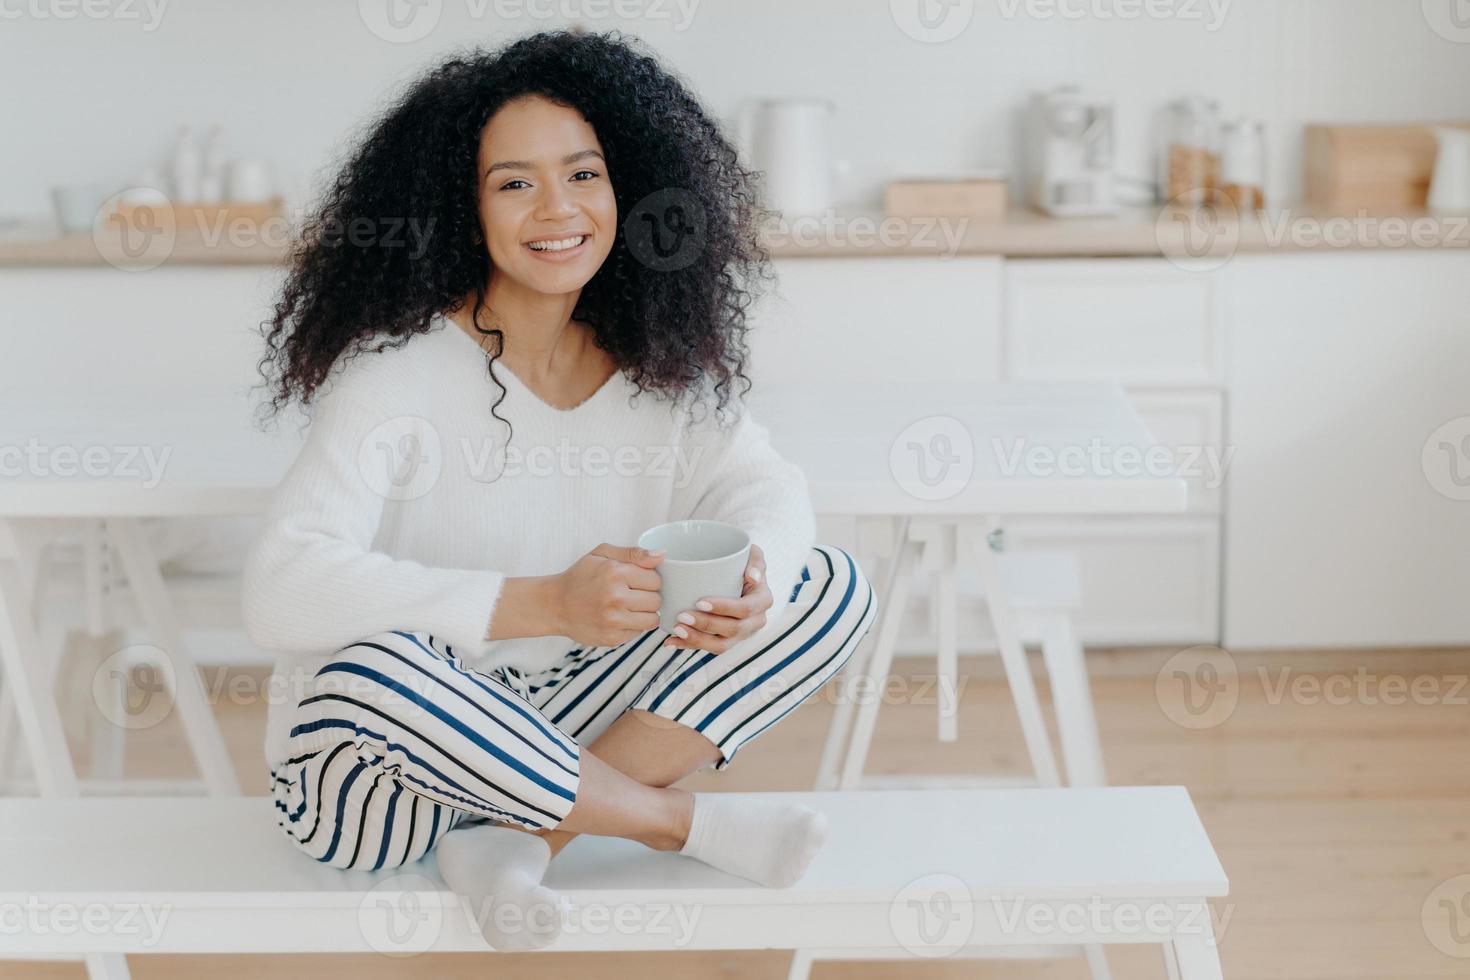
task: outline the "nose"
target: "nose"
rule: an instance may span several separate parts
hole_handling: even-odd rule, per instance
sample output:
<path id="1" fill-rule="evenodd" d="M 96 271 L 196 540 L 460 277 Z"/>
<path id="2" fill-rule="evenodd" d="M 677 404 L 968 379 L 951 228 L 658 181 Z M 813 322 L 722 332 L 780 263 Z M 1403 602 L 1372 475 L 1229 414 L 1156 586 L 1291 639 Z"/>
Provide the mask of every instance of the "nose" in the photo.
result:
<path id="1" fill-rule="evenodd" d="M 535 216 L 538 220 L 554 221 L 563 219 L 576 213 L 577 208 L 568 189 L 560 181 L 552 181 L 547 183 L 538 198 Z"/>

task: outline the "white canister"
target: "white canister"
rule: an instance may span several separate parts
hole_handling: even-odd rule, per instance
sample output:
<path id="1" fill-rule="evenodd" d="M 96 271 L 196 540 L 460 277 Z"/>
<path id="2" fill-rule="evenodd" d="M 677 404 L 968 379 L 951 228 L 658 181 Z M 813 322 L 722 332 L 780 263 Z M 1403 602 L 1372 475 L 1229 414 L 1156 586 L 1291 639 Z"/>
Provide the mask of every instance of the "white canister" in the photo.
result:
<path id="1" fill-rule="evenodd" d="M 241 203 L 262 203 L 271 200 L 274 195 L 274 185 L 268 165 L 262 160 L 246 158 L 233 161 L 229 167 L 227 185 L 229 201 Z"/>

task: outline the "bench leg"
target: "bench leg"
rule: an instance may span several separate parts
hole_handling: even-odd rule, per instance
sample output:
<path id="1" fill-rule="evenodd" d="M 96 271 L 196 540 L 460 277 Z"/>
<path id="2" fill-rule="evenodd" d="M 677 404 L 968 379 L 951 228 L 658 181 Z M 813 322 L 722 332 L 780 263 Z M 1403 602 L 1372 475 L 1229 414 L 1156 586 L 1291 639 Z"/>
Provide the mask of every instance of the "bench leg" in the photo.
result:
<path id="1" fill-rule="evenodd" d="M 937 587 L 933 598 L 937 638 L 937 669 L 938 737 L 941 742 L 957 741 L 957 720 L 958 652 L 956 571 L 958 530 L 956 524 L 946 521 L 936 528 L 938 555 Z"/>
<path id="2" fill-rule="evenodd" d="M 1052 691 L 1053 702 L 1067 776 L 1067 784 L 1072 787 L 1093 787 L 1107 785 L 1093 703 L 1083 650 L 1076 638 L 1068 611 L 1049 610 L 1043 622 L 1042 649 Z"/>
<path id="3" fill-rule="evenodd" d="M 1037 781 L 1042 787 L 1059 787 L 1061 780 L 1022 640 L 1002 582 L 997 560 L 989 544 L 990 534 L 1000 529 L 999 521 L 989 519 L 973 550 L 976 565 L 985 590 L 985 595 L 1008 684 Z"/>
<path id="4" fill-rule="evenodd" d="M 818 766 L 814 789 L 818 791 L 829 791 L 837 788 L 845 749 L 850 744 L 855 702 L 854 697 L 841 695 L 845 689 L 839 686 L 839 696 L 827 732 Z M 908 517 L 895 521 L 896 533 L 893 553 L 887 560 L 880 593 L 885 604 L 893 593 L 895 576 L 899 563 L 899 556 L 908 532 Z M 850 663 L 839 675 L 845 681 L 867 675 L 875 646 L 873 638 L 865 638 L 859 645 Z M 880 616 L 887 612 L 885 607 L 880 609 Z"/>
<path id="5" fill-rule="evenodd" d="M 196 666 L 185 645 L 182 628 L 176 616 L 158 565 L 140 522 L 129 519 L 109 519 L 106 526 L 108 538 L 115 548 L 136 597 L 145 622 L 154 641 L 172 660 L 175 704 L 202 778 L 214 796 L 240 796 L 241 788 L 222 735 L 214 717 Z"/>
<path id="6" fill-rule="evenodd" d="M 1164 962 L 1167 980 L 1180 980 L 1178 963 L 1172 941 L 1161 944 L 1162 957 Z"/>
<path id="7" fill-rule="evenodd" d="M 84 957 L 89 980 L 130 980 L 130 973 L 125 954 L 90 954 Z"/>
<path id="8" fill-rule="evenodd" d="M 899 541 L 889 590 L 880 607 L 880 623 L 877 637 L 866 674 L 872 681 L 871 700 L 859 706 L 854 731 L 843 766 L 838 789 L 855 789 L 861 779 L 890 670 L 904 608 L 907 604 L 917 546 L 908 540 L 908 521 L 900 529 L 905 533 Z"/>
<path id="9" fill-rule="evenodd" d="M 1176 959 L 1178 980 L 1224 980 L 1216 942 L 1208 921 L 1207 911 L 1203 929 L 1184 935 L 1177 935 L 1172 939 L 1173 952 Z"/>
<path id="10" fill-rule="evenodd" d="M 799 949 L 794 951 L 788 974 L 788 980 L 808 980 L 814 959 L 809 951 Z"/>
<path id="11" fill-rule="evenodd" d="M 19 729 L 42 796 L 79 796 L 76 775 L 49 680 L 51 673 L 45 661 L 43 645 L 30 614 L 31 608 L 28 576 L 16 556 L 11 524 L 0 520 L 0 665 L 4 674 L 4 681 L 14 705 Z"/>
<path id="12" fill-rule="evenodd" d="M 1104 946 L 1100 944 L 1089 944 L 1084 947 L 1084 953 L 1090 972 L 1091 980 L 1111 980 L 1111 975 L 1107 960 Z"/>

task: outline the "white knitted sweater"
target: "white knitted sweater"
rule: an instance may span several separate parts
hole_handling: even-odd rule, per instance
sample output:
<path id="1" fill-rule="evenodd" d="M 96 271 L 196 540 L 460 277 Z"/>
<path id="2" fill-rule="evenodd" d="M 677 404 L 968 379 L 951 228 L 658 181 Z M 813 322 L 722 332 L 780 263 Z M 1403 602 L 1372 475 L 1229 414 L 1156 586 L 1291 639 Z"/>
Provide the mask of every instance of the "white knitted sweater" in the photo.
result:
<path id="1" fill-rule="evenodd" d="M 554 409 L 529 390 L 501 361 L 494 368 L 507 393 L 495 411 L 514 431 L 489 411 L 500 389 L 487 375 L 485 352 L 456 325 L 440 316 L 429 332 L 412 337 L 403 347 L 342 359 L 319 395 L 303 448 L 274 496 L 262 535 L 249 552 L 243 590 L 244 623 L 255 643 L 276 653 L 265 754 L 272 766 L 284 759 L 291 717 L 305 681 L 333 651 L 369 635 L 391 629 L 425 630 L 445 639 L 471 665 L 541 669 L 575 646 L 567 637 L 485 640 L 504 577 L 556 574 L 602 542 L 632 546 L 647 527 L 694 516 L 722 520 L 746 529 L 765 554 L 773 601 L 767 628 L 775 626 L 815 540 L 815 524 L 804 474 L 772 449 L 767 432 L 736 399 L 737 421 L 648 392 L 629 402 L 636 390 L 620 370 L 587 401 L 569 410 Z"/>

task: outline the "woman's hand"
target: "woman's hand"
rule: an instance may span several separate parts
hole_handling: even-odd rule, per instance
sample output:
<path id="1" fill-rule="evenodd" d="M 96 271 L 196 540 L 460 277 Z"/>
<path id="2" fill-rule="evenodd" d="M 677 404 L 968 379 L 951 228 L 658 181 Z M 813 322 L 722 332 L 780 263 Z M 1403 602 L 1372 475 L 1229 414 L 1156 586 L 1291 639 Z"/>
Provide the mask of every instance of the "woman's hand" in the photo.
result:
<path id="1" fill-rule="evenodd" d="M 765 579 L 766 568 L 763 553 L 759 547 L 752 544 L 744 578 L 744 587 L 740 599 L 707 597 L 696 603 L 696 609 L 680 612 L 681 625 L 663 643 L 683 648 L 697 648 L 718 654 L 726 651 L 740 641 L 752 635 L 766 625 L 766 613 L 772 605 L 773 598 Z"/>
<path id="2" fill-rule="evenodd" d="M 585 646 L 616 646 L 658 627 L 661 577 L 654 570 L 664 557 L 664 552 L 604 543 L 599 545 L 561 574 L 553 577 L 552 612 L 557 634 L 566 636 Z"/>

